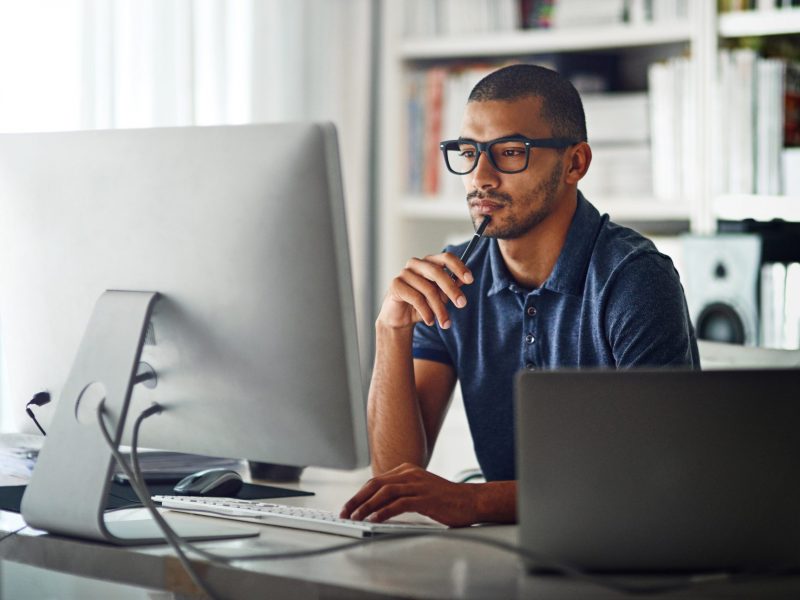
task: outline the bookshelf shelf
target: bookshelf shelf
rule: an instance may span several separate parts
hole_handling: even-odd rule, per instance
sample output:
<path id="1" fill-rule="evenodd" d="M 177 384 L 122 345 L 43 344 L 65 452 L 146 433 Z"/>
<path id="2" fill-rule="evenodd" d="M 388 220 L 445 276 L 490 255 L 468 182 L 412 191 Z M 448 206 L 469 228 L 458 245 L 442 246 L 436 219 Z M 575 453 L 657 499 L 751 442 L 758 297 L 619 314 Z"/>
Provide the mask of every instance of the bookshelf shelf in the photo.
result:
<path id="1" fill-rule="evenodd" d="M 727 195 L 716 197 L 713 208 L 716 218 L 726 220 L 736 220 L 753 219 L 759 221 L 769 221 L 775 219 L 780 219 L 792 222 L 800 222 L 800 197 L 749 195 Z"/>
<path id="2" fill-rule="evenodd" d="M 787 8 L 783 9 L 739 11 L 719 15 L 719 35 L 726 38 L 791 34 L 797 33 L 800 29 L 800 8 Z"/>
<path id="3" fill-rule="evenodd" d="M 457 36 L 409 39 L 402 41 L 399 46 L 399 56 L 404 59 L 433 59 L 510 56 L 524 54 L 563 52 L 644 47 L 689 42 L 691 37 L 690 23 L 677 21 L 672 23 L 653 25 L 625 25 L 555 30 L 534 30 L 493 33 L 476 36 Z"/>
<path id="4" fill-rule="evenodd" d="M 625 222 L 660 221 L 688 221 L 691 215 L 689 206 L 685 204 L 673 203 L 650 198 L 629 200 L 616 198 L 597 198 L 593 197 L 589 200 L 603 213 L 609 213 L 614 220 Z M 406 218 L 427 220 L 446 221 L 462 221 L 468 219 L 468 213 L 464 202 L 455 200 L 432 197 L 411 196 L 404 199 L 400 205 L 400 214 Z"/>
<path id="5" fill-rule="evenodd" d="M 613 220 L 620 222 L 640 222 L 655 221 L 659 222 L 670 221 L 689 221 L 692 215 L 689 204 L 665 201 L 654 198 L 639 198 L 632 200 L 621 198 L 600 198 L 590 198 L 591 201 L 601 213 L 608 213 Z"/>

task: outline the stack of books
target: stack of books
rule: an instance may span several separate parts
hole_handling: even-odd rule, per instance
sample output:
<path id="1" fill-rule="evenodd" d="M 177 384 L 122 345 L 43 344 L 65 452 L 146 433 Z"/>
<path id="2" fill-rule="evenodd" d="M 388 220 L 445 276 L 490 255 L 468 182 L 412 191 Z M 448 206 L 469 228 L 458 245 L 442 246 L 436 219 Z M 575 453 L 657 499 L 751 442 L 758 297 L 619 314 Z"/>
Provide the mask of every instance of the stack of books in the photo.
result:
<path id="1" fill-rule="evenodd" d="M 637 93 L 618 93 L 584 94 L 583 100 L 589 142 L 592 148 L 593 158 L 589 171 L 578 186 L 589 199 L 601 197 L 623 197 L 633 199 L 652 198 L 652 178 L 650 144 L 650 125 L 648 111 L 648 97 L 645 92 Z"/>
<path id="2" fill-rule="evenodd" d="M 794 107 L 798 98 L 800 66 L 782 59 L 761 58 L 750 48 L 720 51 L 713 130 L 714 163 L 712 169 L 717 193 L 776 195 L 783 194 L 786 180 L 781 168 L 785 146 L 795 144 L 787 137 L 798 129 L 798 112 Z M 697 122 L 695 106 L 694 71 L 696 67 L 690 58 L 676 58 L 651 65 L 648 72 L 650 99 L 654 194 L 663 199 L 685 198 L 693 193 L 698 161 L 696 154 L 697 132 L 705 125 Z"/>
<path id="3" fill-rule="evenodd" d="M 696 185 L 697 137 L 700 125 L 697 121 L 697 113 L 694 95 L 694 72 L 697 67 L 692 58 L 676 57 L 663 62 L 653 63 L 648 70 L 649 107 L 651 139 L 653 194 L 660 199 L 670 201 L 684 201 L 692 196 Z"/>
<path id="4" fill-rule="evenodd" d="M 791 127 L 784 119 L 787 94 L 786 78 L 794 79 L 799 66 L 783 60 L 759 58 L 751 49 L 722 50 L 719 59 L 719 69 L 716 134 L 720 150 L 719 163 L 715 169 L 718 179 L 718 188 L 722 193 L 775 195 L 782 194 L 781 156 L 784 148 L 784 126 Z"/>
<path id="5" fill-rule="evenodd" d="M 404 0 L 405 8 L 404 37 L 427 37 L 510 31 L 521 28 L 520 17 L 519 0 Z"/>

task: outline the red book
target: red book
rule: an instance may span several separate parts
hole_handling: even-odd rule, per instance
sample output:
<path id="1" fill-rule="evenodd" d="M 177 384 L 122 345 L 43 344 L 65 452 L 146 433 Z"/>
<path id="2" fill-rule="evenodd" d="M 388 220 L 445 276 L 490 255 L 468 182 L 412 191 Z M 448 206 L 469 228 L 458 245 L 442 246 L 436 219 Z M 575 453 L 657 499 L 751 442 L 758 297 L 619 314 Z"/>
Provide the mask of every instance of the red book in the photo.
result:
<path id="1" fill-rule="evenodd" d="M 800 146 L 800 65 L 789 63 L 786 68 L 785 91 L 784 136 L 784 146 L 789 147 L 796 146 Z"/>
<path id="2" fill-rule="evenodd" d="M 426 73 L 426 89 L 424 147 L 423 193 L 427 195 L 437 195 L 440 190 L 439 182 L 440 164 L 442 158 L 439 146 L 442 133 L 442 112 L 444 83 L 447 76 L 447 70 L 443 67 L 433 67 Z"/>

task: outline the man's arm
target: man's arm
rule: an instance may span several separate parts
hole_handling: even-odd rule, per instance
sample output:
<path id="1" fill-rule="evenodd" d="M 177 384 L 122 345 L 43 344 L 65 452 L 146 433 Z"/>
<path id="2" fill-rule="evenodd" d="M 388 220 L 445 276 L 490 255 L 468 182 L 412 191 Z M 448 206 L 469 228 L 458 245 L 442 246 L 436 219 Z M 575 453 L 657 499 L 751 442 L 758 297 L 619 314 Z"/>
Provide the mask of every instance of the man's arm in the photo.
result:
<path id="1" fill-rule="evenodd" d="M 368 403 L 368 424 L 373 474 L 378 475 L 407 462 L 423 467 L 427 466 L 455 384 L 455 370 L 449 365 L 429 360 L 412 360 L 411 355 L 411 330 L 399 330 L 384 326 L 379 322 L 376 326 L 376 357 Z"/>
<path id="2" fill-rule="evenodd" d="M 399 275 L 392 280 L 376 322 L 376 357 L 368 404 L 368 420 L 373 472 L 378 474 L 406 462 L 426 466 L 455 382 L 455 373 L 452 367 L 427 361 L 414 361 L 412 357 L 413 329 L 420 320 L 431 326 L 436 320 L 445 330 L 450 324 L 447 302 L 452 302 L 450 309 L 466 306 L 466 299 L 459 286 L 473 282 L 472 275 L 459 259 L 449 252 L 420 259 L 411 259 Z M 459 280 L 455 282 L 445 271 L 446 266 Z"/>
<path id="3" fill-rule="evenodd" d="M 481 521 L 514 522 L 516 518 L 516 483 L 456 484 L 425 471 L 446 410 L 456 379 L 454 368 L 443 363 L 412 358 L 413 327 L 420 320 L 431 326 L 436 319 L 444 330 L 449 327 L 448 300 L 457 308 L 465 307 L 466 299 L 459 289 L 460 285 L 472 283 L 472 275 L 455 256 L 447 253 L 423 259 L 412 259 L 391 283 L 376 323 L 376 359 L 369 396 L 368 415 L 373 477 L 342 509 L 341 517 L 382 521 L 404 512 L 419 512 L 451 526 L 467 525 Z M 458 279 L 457 283 L 442 269 L 446 266 Z"/>

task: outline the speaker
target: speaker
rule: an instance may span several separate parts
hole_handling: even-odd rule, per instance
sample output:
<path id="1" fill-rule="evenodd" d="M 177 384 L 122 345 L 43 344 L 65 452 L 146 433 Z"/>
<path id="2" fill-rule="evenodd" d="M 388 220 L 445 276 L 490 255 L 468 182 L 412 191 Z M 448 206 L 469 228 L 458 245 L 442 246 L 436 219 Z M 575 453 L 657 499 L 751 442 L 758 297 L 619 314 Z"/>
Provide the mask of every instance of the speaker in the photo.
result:
<path id="1" fill-rule="evenodd" d="M 710 236 L 684 236 L 683 241 L 685 289 L 690 315 L 699 339 L 746 345 L 758 345 L 758 281 L 761 262 L 762 240 L 758 234 L 723 234 Z"/>

